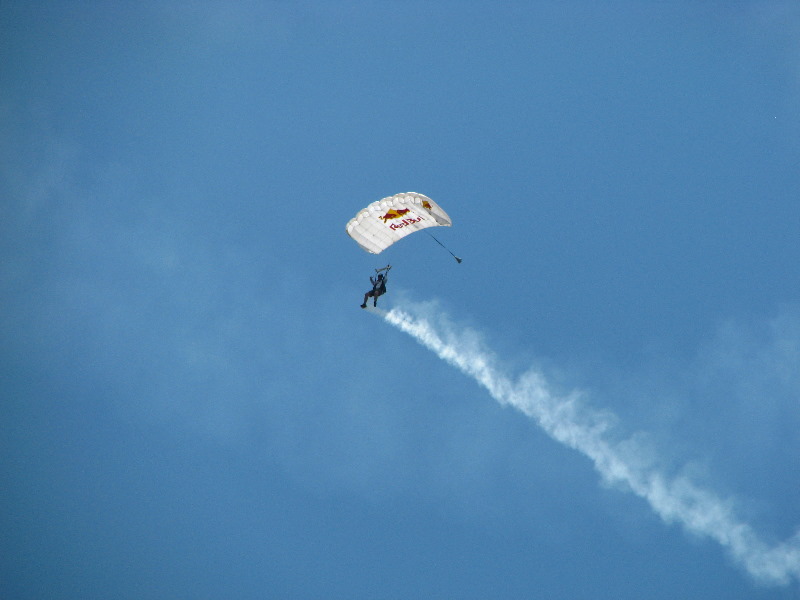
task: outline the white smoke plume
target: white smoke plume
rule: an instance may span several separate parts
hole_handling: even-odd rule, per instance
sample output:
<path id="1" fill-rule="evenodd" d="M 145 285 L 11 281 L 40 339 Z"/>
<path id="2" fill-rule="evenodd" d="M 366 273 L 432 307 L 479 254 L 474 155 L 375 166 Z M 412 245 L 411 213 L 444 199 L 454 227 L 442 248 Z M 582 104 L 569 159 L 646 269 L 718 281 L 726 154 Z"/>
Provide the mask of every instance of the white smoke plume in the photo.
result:
<path id="1" fill-rule="evenodd" d="M 424 346 L 483 386 L 498 403 L 514 407 L 535 421 L 553 439 L 581 453 L 591 460 L 596 470 L 607 483 L 621 486 L 645 500 L 666 523 L 679 522 L 688 532 L 715 540 L 755 579 L 766 584 L 786 585 L 800 580 L 800 532 L 784 542 L 771 546 L 762 540 L 750 525 L 739 520 L 734 513 L 732 503 L 700 487 L 685 476 L 669 476 L 637 457 L 645 453 L 635 436 L 621 442 L 611 440 L 608 433 L 615 420 L 613 415 L 586 407 L 581 401 L 578 393 L 563 395 L 556 394 L 540 372 L 530 371 L 515 381 L 497 370 L 492 354 L 481 345 L 476 334 L 468 329 L 454 327 L 445 315 L 437 314 L 433 320 L 396 308 L 386 313 L 376 310 L 387 322 L 412 336 Z"/>

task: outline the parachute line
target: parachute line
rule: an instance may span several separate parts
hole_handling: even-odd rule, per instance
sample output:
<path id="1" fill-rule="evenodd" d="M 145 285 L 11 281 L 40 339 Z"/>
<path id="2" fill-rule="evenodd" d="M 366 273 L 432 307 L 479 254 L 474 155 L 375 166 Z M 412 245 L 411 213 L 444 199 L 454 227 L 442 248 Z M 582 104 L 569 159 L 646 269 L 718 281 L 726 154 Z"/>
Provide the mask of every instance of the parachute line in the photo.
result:
<path id="1" fill-rule="evenodd" d="M 446 250 L 450 253 L 459 264 L 462 262 L 462 259 L 457 256 L 445 246 L 445 245 L 429 232 L 426 232 L 430 237 Z"/>

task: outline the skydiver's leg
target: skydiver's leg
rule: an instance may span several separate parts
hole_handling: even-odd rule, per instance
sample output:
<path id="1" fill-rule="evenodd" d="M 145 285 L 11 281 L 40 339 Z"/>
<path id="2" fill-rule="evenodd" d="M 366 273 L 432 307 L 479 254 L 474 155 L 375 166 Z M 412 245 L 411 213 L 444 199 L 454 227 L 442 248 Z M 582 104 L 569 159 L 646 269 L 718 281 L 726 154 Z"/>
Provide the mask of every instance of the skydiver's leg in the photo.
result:
<path id="1" fill-rule="evenodd" d="M 366 308 L 367 304 L 367 300 L 372 294 L 372 292 L 370 291 L 364 294 L 364 300 L 361 306 L 361 308 Z"/>

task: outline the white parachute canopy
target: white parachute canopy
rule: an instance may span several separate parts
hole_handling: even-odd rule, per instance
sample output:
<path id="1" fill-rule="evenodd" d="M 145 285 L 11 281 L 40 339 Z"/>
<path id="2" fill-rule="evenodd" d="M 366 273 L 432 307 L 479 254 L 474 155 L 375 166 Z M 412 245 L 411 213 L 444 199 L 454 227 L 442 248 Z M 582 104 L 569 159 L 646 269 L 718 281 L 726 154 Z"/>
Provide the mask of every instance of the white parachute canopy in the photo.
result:
<path id="1" fill-rule="evenodd" d="M 419 193 L 407 192 L 384 198 L 372 203 L 362 210 L 346 224 L 346 232 L 367 252 L 378 254 L 397 241 L 410 234 L 426 228 L 440 226 L 452 226 L 452 221 L 446 212 L 431 199 Z"/>

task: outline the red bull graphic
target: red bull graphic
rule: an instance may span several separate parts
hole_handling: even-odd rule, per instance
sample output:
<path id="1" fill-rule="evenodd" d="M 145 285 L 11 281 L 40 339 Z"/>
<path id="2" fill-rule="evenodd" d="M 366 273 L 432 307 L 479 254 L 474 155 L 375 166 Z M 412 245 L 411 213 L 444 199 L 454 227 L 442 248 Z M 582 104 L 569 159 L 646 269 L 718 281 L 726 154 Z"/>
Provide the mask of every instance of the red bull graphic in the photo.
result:
<path id="1" fill-rule="evenodd" d="M 422 202 L 422 206 L 426 209 L 430 211 L 432 210 L 432 206 L 431 205 L 427 200 L 423 200 Z"/>
<path id="2" fill-rule="evenodd" d="M 391 209 L 384 215 L 377 218 L 381 218 L 385 224 L 388 220 L 397 219 L 411 211 L 408 209 Z"/>
<path id="3" fill-rule="evenodd" d="M 394 222 L 388 225 L 391 229 L 395 230 L 423 221 L 425 217 L 410 215 L 411 209 L 389 209 L 384 215 L 377 217 L 380 219 L 386 224 L 390 221 L 394 221 L 405 216 L 402 221 Z"/>
<path id="4" fill-rule="evenodd" d="M 400 222 L 390 224 L 390 228 L 394 230 L 399 229 L 412 224 L 417 223 L 423 220 L 422 216 L 416 218 L 412 217 L 404 219 Z"/>

